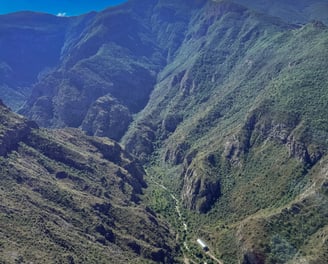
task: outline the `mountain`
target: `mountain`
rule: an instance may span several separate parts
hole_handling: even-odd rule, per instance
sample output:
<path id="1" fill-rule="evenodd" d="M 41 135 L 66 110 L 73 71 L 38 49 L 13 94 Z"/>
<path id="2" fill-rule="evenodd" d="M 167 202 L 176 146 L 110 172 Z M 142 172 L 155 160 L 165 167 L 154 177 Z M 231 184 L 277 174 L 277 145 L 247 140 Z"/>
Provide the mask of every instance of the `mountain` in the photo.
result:
<path id="1" fill-rule="evenodd" d="M 19 112 L 38 122 L 41 126 L 52 127 L 80 127 L 91 135 L 106 136 L 118 140 L 123 136 L 132 120 L 132 115 L 143 109 L 147 103 L 156 81 L 158 73 L 171 58 L 183 39 L 183 33 L 188 22 L 188 15 L 191 9 L 190 3 L 186 2 L 175 13 L 173 1 L 143 1 L 143 5 L 137 1 L 131 1 L 120 7 L 109 9 L 96 15 L 86 22 L 75 22 L 75 27 L 82 30 L 70 30 L 77 35 L 73 37 L 68 33 L 64 44 L 65 52 L 69 56 L 62 56 L 62 60 L 58 67 L 44 76 L 41 80 L 34 85 L 31 96 Z M 121 116 L 113 115 L 112 111 L 119 111 Z M 166 27 L 166 31 L 161 31 L 158 27 Z M 121 123 L 119 128 L 114 124 Z M 81 23 L 86 27 L 81 27 Z"/>
<path id="2" fill-rule="evenodd" d="M 327 1 L 323 0 L 319 1 L 315 0 L 278 0 L 273 2 L 266 0 L 236 0 L 235 2 L 249 7 L 260 12 L 268 14 L 275 17 L 279 17 L 288 22 L 293 23 L 305 23 L 311 20 L 323 21 L 326 25 L 328 22 L 327 14 L 328 10 L 328 5 Z"/>
<path id="3" fill-rule="evenodd" d="M 325 192 L 327 179 L 323 165 L 327 157 L 327 96 L 326 85 L 328 76 L 325 72 L 328 34 L 327 26 L 317 21 L 301 26 L 286 23 L 279 19 L 267 16 L 228 2 L 209 3 L 190 20 L 189 29 L 173 63 L 166 66 L 160 74 L 149 103 L 138 117 L 123 139 L 126 149 L 150 162 L 153 173 L 158 174 L 163 184 L 180 195 L 181 201 L 187 209 L 205 213 L 204 217 L 197 215 L 188 222 L 198 237 L 204 236 L 225 263 L 298 263 L 305 261 L 312 263 L 324 263 L 328 260 L 326 239 L 327 235 L 327 199 Z M 314 251 L 315 244 L 321 245 Z"/>
<path id="4" fill-rule="evenodd" d="M 1 179 L 1 207 L 0 212 L 1 236 L 0 263 L 53 263 L 57 262 L 66 263 L 172 263 L 175 252 L 175 244 L 173 235 L 166 224 L 156 216 L 152 210 L 140 204 L 140 198 L 146 185 L 142 167 L 116 143 L 110 140 L 88 137 L 75 129 L 51 130 L 39 129 L 36 124 L 17 115 L 1 104 L 0 109 L 1 129 L 0 147 Z"/>
<path id="5" fill-rule="evenodd" d="M 126 150 L 141 160 L 147 172 L 144 177 L 148 184 L 141 201 L 168 220 L 178 234 L 177 240 L 181 246 L 185 262 L 215 262 L 252 264 L 259 263 L 324 263 L 328 262 L 327 231 L 327 151 L 328 147 L 327 96 L 328 32 L 324 1 L 247 1 L 132 0 L 120 6 L 67 21 L 61 56 L 56 65 L 31 86 L 31 95 L 19 112 L 43 126 L 52 128 L 77 127 L 89 134 L 120 140 Z M 205 240 L 210 249 L 209 253 L 201 252 L 195 240 L 200 237 Z M 80 133 L 76 138 L 86 138 Z"/>
<path id="6" fill-rule="evenodd" d="M 58 18 L 54 16 L 43 14 L 37 14 L 30 12 L 23 12 L 0 16 L 0 34 L 1 38 L 0 47 L 0 75 L 1 81 L 0 86 L 2 99 L 6 101 L 14 109 L 18 109 L 27 99 L 30 94 L 30 87 L 44 74 L 59 63 L 61 51 L 64 42 L 65 34 L 65 30 L 68 20 Z"/>
<path id="7" fill-rule="evenodd" d="M 186 184 L 183 196 L 189 207 L 205 212 L 213 201 L 219 197 L 220 191 L 209 186 L 219 186 L 220 172 L 224 174 L 234 167 L 238 170 L 247 160 L 253 147 L 268 146 L 269 142 L 288 149 L 290 158 L 295 158 L 312 167 L 323 155 L 327 150 L 326 133 L 327 123 L 324 117 L 326 113 L 325 84 L 328 78 L 323 69 L 327 66 L 327 61 L 322 59 L 322 55 L 327 53 L 327 26 L 315 23 L 297 27 L 273 18 L 255 14 L 238 5 L 223 2 L 207 4 L 186 34 L 186 38 L 176 56 L 176 60 L 162 71 L 149 103 L 132 126 L 123 141 L 128 151 L 140 157 L 151 155 L 153 150 L 157 150 L 163 161 L 169 164 L 183 167 L 182 175 Z M 204 162 L 202 169 L 209 169 L 209 172 L 196 171 L 199 164 Z M 158 150 L 155 144 L 161 140 Z M 206 192 L 212 190 L 213 194 Z M 310 102 L 316 102 L 313 106 Z"/>

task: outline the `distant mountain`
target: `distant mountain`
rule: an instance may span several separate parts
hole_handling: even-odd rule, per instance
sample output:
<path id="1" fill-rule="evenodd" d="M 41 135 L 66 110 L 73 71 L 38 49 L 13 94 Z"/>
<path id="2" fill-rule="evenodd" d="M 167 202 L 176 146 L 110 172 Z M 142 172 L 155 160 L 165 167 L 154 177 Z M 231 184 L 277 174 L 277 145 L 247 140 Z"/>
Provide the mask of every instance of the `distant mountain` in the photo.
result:
<path id="1" fill-rule="evenodd" d="M 294 23 L 306 23 L 310 20 L 314 20 L 321 21 L 328 25 L 328 15 L 327 17 L 328 9 L 328 2 L 324 0 L 278 0 L 274 1 L 266 0 L 234 0 L 238 3 L 253 8 L 258 11 L 268 14 L 272 16 L 279 17 L 287 22 Z"/>
<path id="2" fill-rule="evenodd" d="M 58 65 L 60 58 L 65 36 L 65 29 L 68 24 L 69 19 L 61 19 L 54 16 L 43 14 L 37 14 L 30 12 L 23 12 L 0 16 L 0 78 L 1 98 L 7 102 L 14 109 L 18 109 L 30 94 L 31 86 L 39 80 L 49 70 Z"/>
<path id="3" fill-rule="evenodd" d="M 140 197 L 146 184 L 142 167 L 115 142 L 103 139 L 87 137 L 77 130 L 69 129 L 52 131 L 38 128 L 34 122 L 29 122 L 17 115 L 1 104 L 0 109 L 0 145 L 1 205 L 0 212 L 1 234 L 0 263 L 57 263 L 172 263 L 175 249 L 174 238 L 163 221 L 158 218 L 152 210 L 140 204 Z"/>
<path id="4" fill-rule="evenodd" d="M 328 30 L 324 13 L 326 6 L 323 1 L 270 1 L 150 0 L 132 0 L 122 6 L 64 21 L 65 36 L 58 61 L 31 86 L 31 95 L 19 112 L 43 126 L 52 128 L 77 127 L 89 134 L 120 140 L 126 150 L 139 158 L 147 168 L 146 180 L 149 184 L 142 201 L 171 221 L 179 235 L 177 239 L 181 245 L 185 262 L 210 261 L 210 255 L 200 252 L 195 241 L 200 237 L 207 241 L 212 253 L 227 263 L 328 263 L 327 231 L 327 190 L 328 111 L 327 102 Z M 56 132 L 46 132 L 54 137 Z"/>

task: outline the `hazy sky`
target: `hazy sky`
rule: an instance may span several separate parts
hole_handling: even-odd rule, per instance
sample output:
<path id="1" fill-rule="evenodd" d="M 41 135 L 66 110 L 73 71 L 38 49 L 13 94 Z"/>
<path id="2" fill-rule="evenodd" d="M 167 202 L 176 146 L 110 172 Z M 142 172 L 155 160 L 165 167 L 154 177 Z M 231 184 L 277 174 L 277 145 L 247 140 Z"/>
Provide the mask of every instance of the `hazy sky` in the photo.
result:
<path id="1" fill-rule="evenodd" d="M 0 0 L 0 14 L 4 14 L 19 11 L 23 11 L 27 10 L 41 12 L 49 13 L 57 15 L 65 15 L 69 16 L 76 15 L 93 11 L 97 11 L 102 10 L 109 6 L 117 5 L 123 2 L 125 2 L 128 0 Z"/>

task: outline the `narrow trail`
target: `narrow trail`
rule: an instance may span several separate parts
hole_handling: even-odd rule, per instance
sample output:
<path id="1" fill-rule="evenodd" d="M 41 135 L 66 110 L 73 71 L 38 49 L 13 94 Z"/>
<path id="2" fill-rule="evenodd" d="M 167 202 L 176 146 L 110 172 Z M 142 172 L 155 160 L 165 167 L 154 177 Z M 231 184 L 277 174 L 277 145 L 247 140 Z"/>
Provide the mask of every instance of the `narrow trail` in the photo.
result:
<path id="1" fill-rule="evenodd" d="M 179 222 L 182 224 L 183 228 L 183 230 L 187 231 L 188 229 L 187 223 L 183 220 L 183 215 L 182 215 L 179 203 L 180 203 L 176 196 L 170 192 L 170 190 L 165 186 L 164 185 L 157 182 L 153 179 L 151 180 L 158 186 L 169 193 L 170 197 L 174 200 L 175 204 L 175 208 L 178 218 Z M 185 241 L 183 241 L 184 246 L 188 251 L 189 249 L 186 239 Z"/>
<path id="2" fill-rule="evenodd" d="M 216 258 L 213 254 L 208 251 L 206 254 L 207 255 L 219 264 L 223 264 L 223 262 Z"/>
<path id="3" fill-rule="evenodd" d="M 175 203 L 175 207 L 176 213 L 178 217 L 179 222 L 182 224 L 184 232 L 188 230 L 188 226 L 186 222 L 184 221 L 183 216 L 181 210 L 180 203 L 177 197 L 173 194 L 170 191 L 167 187 L 162 184 L 159 183 L 152 178 L 151 177 L 152 182 L 158 186 L 162 189 L 166 191 L 174 201 Z M 199 262 L 196 262 L 191 258 L 187 256 L 184 253 L 184 258 L 183 260 L 184 264 L 189 264 L 191 263 L 196 264 Z M 206 254 L 208 256 L 214 261 L 219 264 L 223 264 L 223 262 L 215 257 L 210 251 L 207 251 Z M 183 244 L 184 248 L 189 252 L 190 250 L 187 239 L 184 239 Z"/>
<path id="4" fill-rule="evenodd" d="M 184 257 L 184 264 L 192 264 L 190 263 L 195 264 L 199 264 L 193 260 L 188 258 L 185 256 Z"/>
<path id="5" fill-rule="evenodd" d="M 183 220 L 183 216 L 181 212 L 180 205 L 180 203 L 177 197 L 173 194 L 170 191 L 167 187 L 162 184 L 159 183 L 152 178 L 151 181 L 162 189 L 166 191 L 174 201 L 175 203 L 175 210 L 178 217 L 178 221 L 182 224 L 184 232 L 188 230 L 188 226 L 186 222 Z M 199 264 L 189 257 L 184 253 L 183 256 L 183 263 L 186 264 Z M 188 253 L 190 250 L 189 245 L 188 247 L 188 242 L 185 238 L 183 241 L 183 246 Z"/>

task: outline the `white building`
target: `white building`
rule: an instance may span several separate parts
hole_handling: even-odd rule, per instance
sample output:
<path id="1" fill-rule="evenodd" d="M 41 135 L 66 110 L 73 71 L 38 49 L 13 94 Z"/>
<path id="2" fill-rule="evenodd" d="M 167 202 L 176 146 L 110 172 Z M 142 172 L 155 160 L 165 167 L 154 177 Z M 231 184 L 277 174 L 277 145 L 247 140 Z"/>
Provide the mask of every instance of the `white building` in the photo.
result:
<path id="1" fill-rule="evenodd" d="M 209 249 L 207 245 L 206 246 L 205 242 L 200 239 L 197 239 L 197 242 L 201 247 L 204 251 L 208 251 Z"/>

